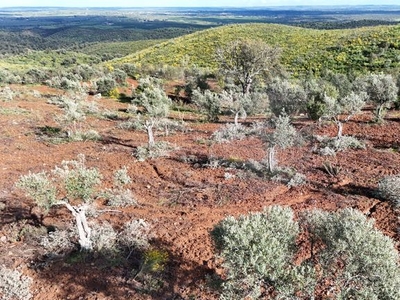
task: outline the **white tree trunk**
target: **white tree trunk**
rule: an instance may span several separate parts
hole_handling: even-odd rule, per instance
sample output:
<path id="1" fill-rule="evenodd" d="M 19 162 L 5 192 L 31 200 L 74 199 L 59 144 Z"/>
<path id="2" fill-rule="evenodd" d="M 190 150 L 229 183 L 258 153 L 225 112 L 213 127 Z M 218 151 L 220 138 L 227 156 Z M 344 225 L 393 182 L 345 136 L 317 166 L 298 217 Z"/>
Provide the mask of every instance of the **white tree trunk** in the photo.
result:
<path id="1" fill-rule="evenodd" d="M 235 114 L 234 122 L 235 126 L 238 126 L 240 124 L 238 122 L 240 111 L 237 111 Z"/>
<path id="2" fill-rule="evenodd" d="M 336 124 L 338 128 L 337 137 L 339 139 L 343 138 L 342 137 L 343 129 L 343 123 L 339 121 L 336 121 Z"/>
<path id="3" fill-rule="evenodd" d="M 268 156 L 269 172 L 272 173 L 275 171 L 275 163 L 276 165 L 275 156 L 275 146 L 272 146 L 268 148 Z"/>
<path id="4" fill-rule="evenodd" d="M 147 131 L 148 139 L 148 147 L 150 148 L 154 147 L 155 143 L 153 130 L 154 122 L 148 121 L 146 121 L 145 127 Z"/>
<path id="5" fill-rule="evenodd" d="M 73 206 L 67 202 L 61 200 L 60 204 L 64 204 L 72 214 L 75 218 L 76 224 L 78 230 L 79 238 L 79 243 L 81 247 L 82 250 L 91 250 L 92 248 L 91 234 L 91 230 L 87 223 L 86 214 L 87 206 L 85 205 L 79 206 L 77 207 Z"/>

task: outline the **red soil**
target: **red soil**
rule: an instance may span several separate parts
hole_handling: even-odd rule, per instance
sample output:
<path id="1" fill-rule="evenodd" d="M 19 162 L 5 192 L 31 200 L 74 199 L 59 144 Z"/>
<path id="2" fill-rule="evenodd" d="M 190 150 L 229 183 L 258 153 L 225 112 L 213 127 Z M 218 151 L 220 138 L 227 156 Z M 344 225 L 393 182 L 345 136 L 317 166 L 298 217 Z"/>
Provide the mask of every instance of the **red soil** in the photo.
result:
<path id="1" fill-rule="evenodd" d="M 335 158 L 323 157 L 313 153 L 311 144 L 278 152 L 278 158 L 281 166 L 288 166 L 307 176 L 308 183 L 302 187 L 290 188 L 283 184 L 256 177 L 242 178 L 237 169 L 227 170 L 223 167 L 206 168 L 197 163 L 184 162 L 189 158 L 205 159 L 211 156 L 228 160 L 242 161 L 250 159 L 261 160 L 265 155 L 265 148 L 257 137 L 225 144 L 210 144 L 205 142 L 221 124 L 209 124 L 196 122 L 197 115 L 186 113 L 180 116 L 192 121 L 188 122 L 189 132 L 157 137 L 158 140 L 166 140 L 178 146 L 168 157 L 137 162 L 132 154 L 136 147 L 147 142 L 145 133 L 120 129 L 116 126 L 119 120 L 108 120 L 91 116 L 85 121 L 87 126 L 99 132 L 104 140 L 55 144 L 39 138 L 38 128 L 45 126 L 57 126 L 53 116 L 63 113 L 55 105 L 47 104 L 45 98 L 35 98 L 29 95 L 29 90 L 39 90 L 43 95 L 60 92 L 43 87 L 12 86 L 13 90 L 21 90 L 21 96 L 10 102 L 0 102 L 0 109 L 6 108 L 15 113 L 0 113 L 0 200 L 6 207 L 0 213 L 0 264 L 13 268 L 22 266 L 22 272 L 34 279 L 32 291 L 35 300 L 44 299 L 218 299 L 217 295 L 210 286 L 210 278 L 223 272 L 219 261 L 215 257 L 209 233 L 217 222 L 229 215 L 237 215 L 260 210 L 269 205 L 284 205 L 292 207 L 296 211 L 311 209 L 335 210 L 347 207 L 357 208 L 375 220 L 378 228 L 398 242 L 399 221 L 395 211 L 387 203 L 375 198 L 374 193 L 379 179 L 383 176 L 400 173 L 400 157 L 399 153 L 400 127 L 397 112 L 391 112 L 383 125 L 372 125 L 370 112 L 366 111 L 359 118 L 344 125 L 344 134 L 353 135 L 367 142 L 366 150 L 351 150 L 339 153 Z M 151 223 L 155 237 L 154 243 L 158 248 L 166 250 L 169 256 L 164 276 L 164 287 L 157 293 L 146 294 L 137 289 L 140 284 L 129 277 L 126 269 L 117 265 L 105 268 L 101 260 L 68 263 L 61 259 L 39 268 L 40 248 L 32 241 L 19 238 L 18 234 L 28 224 L 34 224 L 30 213 L 35 204 L 14 186 L 21 174 L 50 170 L 64 160 L 75 159 L 79 153 L 85 154 L 88 166 L 97 167 L 104 176 L 104 187 L 111 187 L 112 172 L 124 166 L 128 167 L 132 182 L 129 187 L 138 199 L 139 206 L 119 209 L 121 213 L 107 212 L 100 215 L 98 219 L 109 221 L 116 229 L 120 229 L 124 223 L 132 219 L 142 218 Z M 51 209 L 50 214 L 44 218 L 43 225 L 65 228 L 73 221 L 66 208 Z M 300 129 L 312 128 L 315 134 L 334 136 L 336 127 L 330 123 L 319 127 L 306 120 L 298 120 L 295 124 Z M 101 109 L 124 110 L 128 104 L 104 98 L 97 101 Z M 322 164 L 329 159 L 343 169 L 337 178 L 330 176 L 323 171 Z M 237 176 L 225 180 L 225 171 Z"/>

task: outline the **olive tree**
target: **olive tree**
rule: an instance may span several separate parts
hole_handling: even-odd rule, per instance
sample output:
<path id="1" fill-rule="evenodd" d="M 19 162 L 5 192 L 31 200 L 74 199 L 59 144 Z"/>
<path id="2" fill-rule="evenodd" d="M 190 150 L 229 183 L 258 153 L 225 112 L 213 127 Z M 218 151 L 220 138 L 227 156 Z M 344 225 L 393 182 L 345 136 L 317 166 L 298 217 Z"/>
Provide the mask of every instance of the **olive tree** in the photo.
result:
<path id="1" fill-rule="evenodd" d="M 100 78 L 95 81 L 95 85 L 97 88 L 97 93 L 107 96 L 111 95 L 112 91 L 117 87 L 117 83 L 115 79 L 111 76 L 110 75 L 106 75 L 106 76 Z"/>
<path id="2" fill-rule="evenodd" d="M 139 80 L 139 84 L 134 91 L 134 95 L 133 104 L 142 106 L 144 108 L 145 118 L 141 123 L 146 130 L 148 137 L 148 145 L 150 149 L 155 145 L 154 134 L 154 129 L 156 129 L 163 119 L 168 116 L 170 107 L 172 103 L 171 99 L 167 96 L 162 86 L 162 81 L 156 78 L 150 77 L 146 77 Z"/>
<path id="3" fill-rule="evenodd" d="M 342 138 L 343 132 L 343 122 L 347 122 L 355 115 L 360 113 L 366 102 L 367 96 L 365 92 L 356 93 L 352 91 L 350 94 L 342 98 L 337 99 L 324 95 L 323 101 L 325 106 L 324 111 L 321 117 L 334 121 L 338 128 L 337 133 L 337 139 Z M 347 115 L 343 121 L 340 119 L 340 115 L 344 115 L 345 114 Z"/>
<path id="4" fill-rule="evenodd" d="M 200 112 L 206 116 L 206 120 L 210 122 L 214 122 L 218 121 L 221 110 L 221 100 L 220 95 L 209 90 L 201 91 L 199 88 L 192 91 L 192 100 L 195 104 L 200 110 Z"/>
<path id="5" fill-rule="evenodd" d="M 218 48 L 216 51 L 216 59 L 218 63 L 221 74 L 228 79 L 232 79 L 235 84 L 241 87 L 241 91 L 244 95 L 250 93 L 254 83 L 258 79 L 264 77 L 269 74 L 278 69 L 279 65 L 280 51 L 277 47 L 272 47 L 260 40 L 254 40 L 249 39 L 245 40 L 236 40 L 223 47 Z"/>
<path id="6" fill-rule="evenodd" d="M 355 83 L 356 87 L 359 91 L 364 91 L 367 93 L 369 100 L 376 105 L 375 114 L 375 122 L 383 122 L 386 110 L 391 107 L 389 106 L 397 100 L 398 88 L 395 80 L 392 75 L 386 74 L 371 74 L 357 79 Z"/>
<path id="7" fill-rule="evenodd" d="M 277 77 L 272 82 L 268 84 L 267 89 L 267 93 L 269 101 L 270 109 L 277 117 L 281 112 L 283 108 L 288 115 L 294 115 L 305 111 L 307 95 L 304 89 L 301 85 L 291 81 Z"/>
<path id="8" fill-rule="evenodd" d="M 232 90 L 225 90 L 220 93 L 220 98 L 221 106 L 229 110 L 234 116 L 234 125 L 237 126 L 239 125 L 238 121 L 240 116 L 242 119 L 246 119 L 247 115 L 265 111 L 266 107 L 267 99 L 267 94 L 254 92 L 245 94 Z"/>
<path id="9" fill-rule="evenodd" d="M 26 175 L 22 175 L 16 185 L 24 191 L 31 198 L 36 202 L 36 204 L 46 212 L 52 207 L 62 205 L 66 207 L 71 213 L 75 219 L 75 224 L 78 232 L 81 249 L 88 250 L 92 249 L 91 229 L 88 224 L 86 215 L 88 210 L 94 199 L 95 188 L 101 183 L 102 176 L 96 168 L 88 168 L 85 164 L 85 155 L 79 154 L 77 160 L 67 161 L 63 161 L 60 167 L 56 167 L 50 172 L 30 173 Z"/>
<path id="10" fill-rule="evenodd" d="M 283 112 L 275 121 L 275 127 L 274 131 L 266 136 L 268 151 L 268 164 L 269 172 L 272 173 L 275 171 L 277 162 L 276 157 L 276 148 L 285 149 L 290 147 L 294 145 L 299 139 L 298 133 L 292 124 L 291 126 L 290 117 Z"/>

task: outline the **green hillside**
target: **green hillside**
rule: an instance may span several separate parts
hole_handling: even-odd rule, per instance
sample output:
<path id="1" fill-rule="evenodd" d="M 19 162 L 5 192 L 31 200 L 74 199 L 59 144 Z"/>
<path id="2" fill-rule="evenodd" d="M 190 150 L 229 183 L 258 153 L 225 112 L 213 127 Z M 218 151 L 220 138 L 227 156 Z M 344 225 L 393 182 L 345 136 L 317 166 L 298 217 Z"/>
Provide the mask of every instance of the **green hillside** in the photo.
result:
<path id="1" fill-rule="evenodd" d="M 94 55 L 102 57 L 103 56 L 107 56 L 122 57 L 142 50 L 165 41 L 165 39 L 159 39 L 154 40 L 144 40 L 124 42 L 104 42 L 92 44 L 76 51 L 78 51 L 90 55 Z"/>
<path id="2" fill-rule="evenodd" d="M 400 67 L 400 26 L 381 26 L 342 30 L 319 30 L 272 24 L 241 24 L 239 25 L 230 25 L 206 30 L 169 40 L 163 43 L 114 61 L 115 64 L 125 63 L 148 64 L 160 65 L 161 64 L 179 66 L 185 60 L 200 67 L 216 68 L 216 64 L 213 58 L 216 48 L 228 43 L 233 40 L 243 38 L 261 39 L 269 44 L 282 48 L 282 63 L 295 75 L 313 72 L 317 74 L 325 68 L 335 70 L 339 72 L 356 71 L 362 72 L 371 71 L 376 72 Z"/>
<path id="3" fill-rule="evenodd" d="M 0 60 L 0 68 L 17 71 L 25 71 L 34 68 L 45 70 L 58 70 L 62 68 L 66 68 L 84 64 L 92 65 L 93 64 L 98 64 L 101 62 L 100 58 L 81 53 L 63 50 L 46 50 L 44 51 L 30 51 L 24 54 L 10 56 Z"/>

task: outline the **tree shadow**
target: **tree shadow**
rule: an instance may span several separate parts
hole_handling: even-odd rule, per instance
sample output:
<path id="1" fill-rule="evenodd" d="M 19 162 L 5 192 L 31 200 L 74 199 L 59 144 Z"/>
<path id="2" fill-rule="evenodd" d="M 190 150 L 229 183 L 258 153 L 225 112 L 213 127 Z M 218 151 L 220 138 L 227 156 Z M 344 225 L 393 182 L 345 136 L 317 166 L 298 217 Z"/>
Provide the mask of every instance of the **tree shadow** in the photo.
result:
<path id="1" fill-rule="evenodd" d="M 117 138 L 113 136 L 102 136 L 101 143 L 105 145 L 115 144 L 118 145 L 130 148 L 136 148 L 136 146 L 134 146 L 131 144 L 132 140 L 122 139 Z"/>
<path id="2" fill-rule="evenodd" d="M 332 191 L 339 194 L 346 195 L 363 196 L 369 198 L 379 198 L 375 189 L 369 187 L 361 186 L 353 184 L 350 184 L 342 186 L 333 188 L 332 187 Z"/>
<path id="3" fill-rule="evenodd" d="M 394 140 L 389 140 L 384 138 L 374 137 L 370 137 L 369 139 L 369 143 L 371 143 L 375 149 L 383 150 L 400 149 L 400 144 L 398 140 L 392 139 Z"/>
<path id="4" fill-rule="evenodd" d="M 9 224 L 23 220 L 27 220 L 31 222 L 33 226 L 38 226 L 42 225 L 42 220 L 37 215 L 32 212 L 32 207 L 25 207 L 12 205 L 13 202 L 11 198 L 5 198 L 1 199 L 0 198 L 0 202 L 4 203 L 4 209 L 0 211 L 1 216 L 0 221 L 0 225 L 1 227 L 7 224 Z"/>
<path id="5" fill-rule="evenodd" d="M 44 285 L 51 287 L 57 286 L 58 295 L 52 295 L 57 299 L 86 299 L 89 295 L 100 297 L 110 297 L 110 299 L 149 299 L 160 300 L 187 299 L 180 293 L 180 287 L 195 287 L 199 284 L 199 280 L 205 279 L 207 275 L 214 275 L 214 270 L 209 268 L 206 263 L 202 264 L 192 261 L 186 261 L 178 254 L 173 254 L 172 245 L 161 240 L 153 240 L 153 249 L 158 249 L 167 253 L 167 261 L 165 266 L 156 271 L 148 269 L 140 271 L 146 251 L 133 251 L 127 260 L 126 251 L 116 255 L 112 253 L 94 254 L 76 250 L 62 256 L 38 257 L 31 265 Z M 182 269 L 183 265 L 190 266 Z"/>

